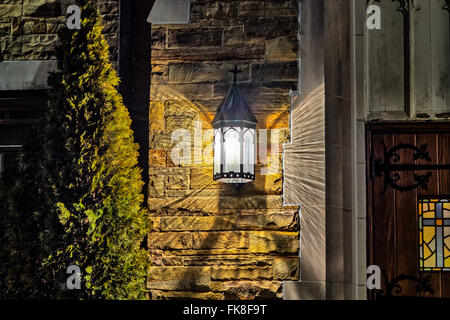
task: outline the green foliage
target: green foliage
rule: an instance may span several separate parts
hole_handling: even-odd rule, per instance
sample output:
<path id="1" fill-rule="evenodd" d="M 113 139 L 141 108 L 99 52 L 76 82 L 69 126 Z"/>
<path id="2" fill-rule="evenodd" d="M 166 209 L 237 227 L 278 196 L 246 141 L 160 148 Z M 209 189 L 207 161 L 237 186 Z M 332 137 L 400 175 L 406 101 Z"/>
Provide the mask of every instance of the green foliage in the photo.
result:
<path id="1" fill-rule="evenodd" d="M 0 287 L 2 298 L 33 298 L 136 299 L 145 298 L 145 282 L 148 259 L 147 252 L 140 246 L 149 229 L 147 212 L 141 208 L 143 199 L 141 173 L 137 166 L 138 146 L 134 141 L 130 117 L 117 90 L 119 80 L 109 61 L 107 43 L 102 35 L 101 19 L 94 4 L 87 0 L 78 0 L 82 15 L 82 28 L 78 30 L 63 29 L 60 34 L 61 45 L 58 49 L 58 70 L 49 77 L 50 91 L 48 107 L 44 118 L 35 129 L 34 138 L 23 149 L 14 172 L 6 172 L 0 187 L 0 222 L 2 247 L 0 251 Z M 78 265 L 82 271 L 82 290 L 64 291 L 61 286 L 67 278 L 66 269 L 70 265 Z"/>

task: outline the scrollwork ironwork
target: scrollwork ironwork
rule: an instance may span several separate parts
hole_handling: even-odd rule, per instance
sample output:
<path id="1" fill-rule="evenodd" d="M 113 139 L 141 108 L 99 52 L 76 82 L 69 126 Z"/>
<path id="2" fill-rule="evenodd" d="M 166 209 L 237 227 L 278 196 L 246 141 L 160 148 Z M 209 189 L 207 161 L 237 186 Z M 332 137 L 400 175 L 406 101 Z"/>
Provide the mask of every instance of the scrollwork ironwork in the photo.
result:
<path id="1" fill-rule="evenodd" d="M 386 273 L 387 272 L 383 272 L 385 283 L 386 292 L 381 289 L 375 291 L 375 298 L 378 299 L 389 298 L 397 296 L 401 294 L 403 290 L 400 284 L 403 281 L 411 281 L 417 283 L 415 290 L 417 295 L 419 295 L 423 292 L 427 292 L 432 295 L 434 295 L 434 290 L 430 284 L 430 277 L 428 276 L 422 278 L 418 278 L 413 276 L 404 274 L 397 277 L 390 282 Z"/>
<path id="2" fill-rule="evenodd" d="M 409 11 L 409 1 L 407 0 L 391 0 L 394 2 L 398 2 L 399 4 L 399 8 L 397 8 L 397 11 L 402 12 L 404 15 L 408 15 Z"/>
<path id="3" fill-rule="evenodd" d="M 427 149 L 429 145 L 425 144 L 418 147 L 413 145 L 400 143 L 387 151 L 384 141 L 381 142 L 384 152 L 384 159 L 372 159 L 372 163 L 371 174 L 372 178 L 384 176 L 384 186 L 382 194 L 385 194 L 388 185 L 393 188 L 402 192 L 405 191 L 413 190 L 420 187 L 425 190 L 428 190 L 428 184 L 432 174 L 431 172 L 423 174 L 418 174 L 414 173 L 414 183 L 409 185 L 401 185 L 400 183 L 401 177 L 398 172 L 404 171 L 439 170 L 445 170 L 450 169 L 450 165 L 436 164 L 401 164 L 400 162 L 401 158 L 399 152 L 401 150 L 410 150 L 414 152 L 413 157 L 414 161 L 421 160 L 428 162 L 432 162 L 432 160 Z"/>

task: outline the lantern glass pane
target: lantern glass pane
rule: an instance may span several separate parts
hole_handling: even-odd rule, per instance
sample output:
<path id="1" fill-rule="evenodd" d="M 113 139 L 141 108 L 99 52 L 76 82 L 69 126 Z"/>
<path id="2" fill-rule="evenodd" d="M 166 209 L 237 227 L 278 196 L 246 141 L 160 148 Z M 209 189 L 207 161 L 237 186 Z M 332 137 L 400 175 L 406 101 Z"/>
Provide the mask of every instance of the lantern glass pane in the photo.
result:
<path id="1" fill-rule="evenodd" d="M 224 157 L 225 155 L 224 170 L 226 172 L 240 172 L 240 162 L 241 164 L 240 157 L 241 153 L 240 134 L 241 128 L 224 128 Z"/>
<path id="2" fill-rule="evenodd" d="M 214 174 L 220 173 L 221 155 L 221 145 L 222 141 L 221 136 L 221 130 L 219 129 L 215 129 L 214 136 Z"/>
<path id="3" fill-rule="evenodd" d="M 244 138 L 244 158 L 243 167 L 245 173 L 249 173 L 254 174 L 255 156 L 255 129 L 245 129 Z"/>

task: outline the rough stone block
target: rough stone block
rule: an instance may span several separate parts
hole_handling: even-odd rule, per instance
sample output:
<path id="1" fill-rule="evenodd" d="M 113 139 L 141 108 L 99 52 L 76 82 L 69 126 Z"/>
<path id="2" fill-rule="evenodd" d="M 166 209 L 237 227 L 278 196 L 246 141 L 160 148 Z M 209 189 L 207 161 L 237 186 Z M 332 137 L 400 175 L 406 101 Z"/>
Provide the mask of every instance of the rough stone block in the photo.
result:
<path id="1" fill-rule="evenodd" d="M 240 84 L 240 90 L 243 96 L 249 104 L 253 111 L 258 117 L 258 113 L 264 112 L 264 118 L 270 115 L 274 118 L 276 113 L 279 117 L 281 112 L 288 112 L 290 107 L 290 102 L 289 91 L 297 88 L 297 81 L 284 81 L 288 80 L 288 76 L 283 75 L 279 75 L 276 77 L 282 79 L 278 82 L 270 82 L 262 84 L 257 82 L 245 83 Z M 224 99 L 229 89 L 229 84 L 221 83 L 216 83 L 214 86 L 213 99 L 219 101 Z M 271 128 L 266 126 L 265 128 Z"/>
<path id="2" fill-rule="evenodd" d="M 283 230 L 298 231 L 298 221 L 296 213 L 277 213 L 275 214 L 260 214 L 238 215 L 236 219 L 236 225 L 238 229 L 246 229 L 259 230 L 263 229 L 276 230 Z"/>
<path id="3" fill-rule="evenodd" d="M 194 129 L 195 122 L 191 117 L 182 115 L 184 116 L 166 116 L 165 121 L 165 125 L 167 132 L 174 132 L 174 131 L 179 129 L 192 130 Z"/>
<path id="4" fill-rule="evenodd" d="M 218 217 L 214 216 L 200 217 L 161 217 L 161 227 L 163 231 L 210 231 L 233 230 L 234 228 L 234 223 L 235 217 Z"/>
<path id="5" fill-rule="evenodd" d="M 18 17 L 22 15 L 22 5 L 20 4 L 1 4 L 0 2 L 0 17 Z"/>
<path id="6" fill-rule="evenodd" d="M 154 49 L 162 49 L 167 47 L 167 29 L 165 28 L 152 28 L 151 39 L 152 40 L 151 44 L 151 48 Z"/>
<path id="7" fill-rule="evenodd" d="M 150 248 L 150 262 L 152 266 L 162 266 L 162 259 L 163 251 L 161 250 L 157 250 Z"/>
<path id="8" fill-rule="evenodd" d="M 224 45 L 230 47 L 242 46 L 246 46 L 247 48 L 256 47 L 264 45 L 265 39 L 266 38 L 262 36 L 258 37 L 249 37 L 245 35 L 244 30 L 244 25 L 235 26 L 228 28 L 224 30 Z"/>
<path id="9" fill-rule="evenodd" d="M 102 21 L 103 31 L 101 31 L 105 34 L 110 34 L 117 33 L 119 28 L 119 16 L 116 14 L 104 14 L 106 15 L 102 15 Z"/>
<path id="10" fill-rule="evenodd" d="M 297 44 L 291 41 L 286 37 L 279 37 L 281 38 L 271 39 L 266 41 L 266 49 L 267 47 L 266 56 L 267 59 L 273 61 L 294 61 L 298 60 Z"/>
<path id="11" fill-rule="evenodd" d="M 282 194 L 282 177 L 281 173 L 277 174 L 264 175 L 258 174 L 260 172 L 256 172 L 256 177 L 254 181 L 250 183 L 245 184 L 241 190 L 242 193 L 249 194 Z M 281 160 L 279 163 L 279 171 L 281 171 Z"/>
<path id="12" fill-rule="evenodd" d="M 22 57 L 31 60 L 49 59 L 54 57 L 55 49 L 57 42 L 57 35 L 42 34 L 40 35 L 28 35 L 20 36 L 20 40 L 22 43 Z"/>
<path id="13" fill-rule="evenodd" d="M 249 235 L 250 252 L 255 253 L 278 254 L 296 254 L 299 249 L 299 232 L 272 231 L 252 231 Z"/>
<path id="14" fill-rule="evenodd" d="M 180 291 L 170 291 L 150 290 L 150 299 L 155 300 L 224 300 L 224 293 L 206 292 Z"/>
<path id="15" fill-rule="evenodd" d="M 168 80 L 168 66 L 166 65 L 159 64 L 155 64 L 150 68 L 152 68 L 151 79 L 151 83 L 156 84 L 167 84 Z M 151 103 L 153 102 L 152 100 Z"/>
<path id="16" fill-rule="evenodd" d="M 163 131 L 165 129 L 164 122 L 164 103 L 162 102 L 153 102 L 153 100 L 150 104 L 150 108 L 149 119 L 150 130 L 159 130 Z"/>
<path id="17" fill-rule="evenodd" d="M 231 266 L 227 267 L 223 266 L 215 266 L 211 268 L 211 279 L 216 280 L 223 280 L 227 281 L 232 280 L 243 280 L 247 279 L 251 280 L 266 279 L 273 279 L 273 271 L 271 267 L 253 267 Z"/>
<path id="18" fill-rule="evenodd" d="M 196 233 L 193 233 L 193 249 L 243 249 L 248 248 L 249 243 L 248 236 L 247 232 L 200 232 Z"/>
<path id="19" fill-rule="evenodd" d="M 202 266 L 200 265 L 221 266 L 258 266 L 272 266 L 273 262 L 273 258 L 266 256 L 235 255 L 217 255 L 210 257 L 185 257 L 184 261 L 185 265 Z"/>
<path id="20" fill-rule="evenodd" d="M 173 255 L 174 256 L 188 256 L 193 257 L 197 256 L 203 258 L 205 258 L 205 256 L 228 255 L 248 255 L 249 253 L 248 249 L 247 248 L 243 249 L 237 249 L 229 248 L 227 249 L 204 249 L 176 250 L 166 250 L 165 253 L 169 256 Z"/>
<path id="21" fill-rule="evenodd" d="M 148 192 L 148 193 L 149 198 L 161 198 L 165 196 L 165 183 L 166 177 L 158 175 L 149 175 Z"/>
<path id="22" fill-rule="evenodd" d="M 215 63 L 184 63 L 180 64 L 169 64 L 169 83 L 189 83 L 212 82 L 227 82 L 231 83 L 233 80 L 233 74 L 228 71 L 234 68 L 234 64 L 224 63 L 217 64 Z M 240 64 L 239 67 L 242 72 L 239 75 L 238 81 L 247 81 L 249 78 L 249 65 L 244 65 Z"/>
<path id="23" fill-rule="evenodd" d="M 282 298 L 282 291 L 281 293 L 282 286 L 282 282 L 264 281 L 234 281 L 230 282 L 224 282 L 219 286 L 215 285 L 215 289 L 224 292 L 226 300 L 236 300 L 240 299 L 244 300 L 255 299 L 267 299 Z"/>
<path id="24" fill-rule="evenodd" d="M 200 111 L 197 107 L 197 105 L 186 100 L 181 99 L 177 99 L 175 95 L 172 100 L 166 100 L 164 105 L 165 109 L 165 116 L 168 117 L 174 116 L 179 117 L 185 116 L 184 117 L 192 119 L 193 121 L 198 120 L 200 115 Z M 193 95 L 198 91 L 194 88 L 189 85 L 185 86 L 181 85 L 177 88 L 182 88 L 180 91 L 187 90 L 183 92 L 190 94 L 188 95 Z M 204 87 L 200 84 L 200 90 L 202 88 L 208 91 L 212 88 L 209 86 Z M 173 86 L 175 89 L 177 86 Z M 169 88 L 170 86 L 166 87 Z"/>
<path id="25" fill-rule="evenodd" d="M 211 99 L 212 91 L 212 84 L 203 83 L 201 84 L 180 84 L 164 85 L 152 84 L 151 89 L 151 99 L 154 101 L 182 101 L 185 105 L 177 104 L 182 110 L 192 110 L 193 106 L 191 102 L 194 100 L 205 99 Z M 172 114 L 166 113 L 166 116 Z"/>
<path id="26" fill-rule="evenodd" d="M 162 260 L 162 265 L 167 266 L 183 266 L 184 264 L 184 258 L 182 257 L 163 257 Z"/>
<path id="27" fill-rule="evenodd" d="M 294 16 L 275 19 L 272 17 L 258 17 L 256 16 L 246 19 L 246 22 L 244 30 L 246 36 L 251 37 L 260 37 L 262 36 L 268 39 L 289 35 L 294 37 L 297 35 L 298 25 L 298 20 L 296 15 Z"/>
<path id="28" fill-rule="evenodd" d="M 223 185 L 219 182 L 215 181 L 212 179 L 213 175 L 213 169 L 211 168 L 192 168 L 190 174 L 190 189 L 195 190 L 206 189 L 204 188 L 211 189 L 221 189 Z"/>
<path id="29" fill-rule="evenodd" d="M 7 22 L 0 22 L 0 37 L 7 36 L 11 35 L 10 34 L 11 27 L 11 23 L 9 21 Z"/>
<path id="30" fill-rule="evenodd" d="M 158 217 L 150 217 L 151 229 L 150 231 L 159 231 L 161 230 L 160 223 L 160 218 Z"/>
<path id="31" fill-rule="evenodd" d="M 45 20 L 39 19 L 30 19 L 26 21 L 22 21 L 21 32 L 16 32 L 17 35 L 17 33 L 26 34 L 43 34 L 47 33 L 47 24 Z"/>
<path id="32" fill-rule="evenodd" d="M 162 149 L 150 149 L 149 152 L 149 166 L 152 167 L 164 167 L 166 164 L 166 150 Z"/>
<path id="33" fill-rule="evenodd" d="M 181 210 L 201 210 L 210 213 L 217 213 L 226 211 L 229 209 L 240 210 L 273 209 L 282 208 L 282 197 L 278 195 L 260 196 L 261 195 L 249 196 L 242 196 L 238 197 L 234 196 L 222 196 L 216 201 L 212 201 L 210 197 L 190 195 L 188 199 L 180 197 L 176 197 L 165 199 L 151 199 L 148 204 L 150 210 L 156 210 L 167 205 L 172 202 L 177 204 L 177 208 Z"/>
<path id="34" fill-rule="evenodd" d="M 277 112 L 273 112 L 269 114 L 267 114 L 264 120 L 265 124 L 264 128 L 273 129 L 279 129 L 280 139 L 279 143 L 286 139 L 283 135 L 289 135 L 289 117 L 290 113 L 287 109 L 286 111 Z"/>
<path id="35" fill-rule="evenodd" d="M 222 30 L 219 28 L 183 28 L 181 29 L 168 29 L 168 48 L 198 47 L 202 46 L 207 47 L 222 46 Z"/>
<path id="36" fill-rule="evenodd" d="M 47 25 L 46 30 L 47 28 L 47 33 L 54 34 L 58 33 L 62 28 L 66 27 L 65 21 L 66 23 L 65 17 L 59 17 L 57 18 L 51 18 L 45 19 Z"/>
<path id="37" fill-rule="evenodd" d="M 166 189 L 171 190 L 187 190 L 189 187 L 189 175 L 172 175 L 167 177 Z"/>
<path id="38" fill-rule="evenodd" d="M 98 6 L 100 12 L 102 15 L 107 14 L 111 14 L 118 15 L 119 13 L 119 7 L 118 2 L 120 1 L 114 0 L 103 0 L 105 1 L 101 1 L 97 2 L 97 8 Z"/>
<path id="39" fill-rule="evenodd" d="M 152 50 L 152 64 L 175 62 L 177 63 L 191 61 L 227 61 L 240 60 L 263 59 L 266 51 L 265 43 L 261 43 L 260 45 L 253 45 L 249 47 L 240 45 L 233 46 L 223 48 L 219 47 L 199 47 L 193 46 L 180 49 L 156 49 Z"/>
<path id="40" fill-rule="evenodd" d="M 171 140 L 171 135 L 167 134 L 165 134 L 161 131 L 152 130 L 150 134 L 150 136 L 149 147 L 153 149 L 162 149 L 171 150 L 175 144 Z"/>
<path id="41" fill-rule="evenodd" d="M 210 267 L 166 267 L 157 266 L 149 268 L 149 271 L 147 283 L 147 288 L 151 289 L 170 290 L 202 291 L 209 291 L 211 281 L 210 272 Z"/>
<path id="42" fill-rule="evenodd" d="M 283 19 L 277 17 L 285 17 L 296 16 L 298 12 L 298 5 L 296 1 L 287 0 L 285 1 L 240 1 L 238 8 L 238 17 L 271 17 L 273 20 L 275 16 L 278 21 Z"/>
<path id="43" fill-rule="evenodd" d="M 150 232 L 148 239 L 148 247 L 154 249 L 168 250 L 175 249 L 188 249 L 192 248 L 192 235 L 189 233 L 178 232 L 174 233 L 160 232 L 161 233 L 154 232 Z"/>
<path id="44" fill-rule="evenodd" d="M 204 4 L 204 17 L 211 18 L 220 19 L 229 18 L 232 16 L 236 16 L 237 14 L 237 6 L 233 3 L 218 1 L 214 1 L 216 2 L 211 2 Z"/>
<path id="45" fill-rule="evenodd" d="M 298 79 L 298 62 L 274 62 L 272 63 L 258 63 L 252 64 L 251 68 L 252 80 L 256 82 L 279 81 L 283 81 L 292 80 L 294 81 Z"/>
<path id="46" fill-rule="evenodd" d="M 280 258 L 276 257 L 274 261 L 273 271 L 275 280 L 288 280 L 299 281 L 299 269 L 300 271 L 299 262 L 299 257 L 286 257 Z"/>
<path id="47" fill-rule="evenodd" d="M 53 0 L 24 0 L 23 7 L 23 15 L 26 16 L 46 18 L 61 16 L 63 14 L 61 5 L 59 1 Z"/>

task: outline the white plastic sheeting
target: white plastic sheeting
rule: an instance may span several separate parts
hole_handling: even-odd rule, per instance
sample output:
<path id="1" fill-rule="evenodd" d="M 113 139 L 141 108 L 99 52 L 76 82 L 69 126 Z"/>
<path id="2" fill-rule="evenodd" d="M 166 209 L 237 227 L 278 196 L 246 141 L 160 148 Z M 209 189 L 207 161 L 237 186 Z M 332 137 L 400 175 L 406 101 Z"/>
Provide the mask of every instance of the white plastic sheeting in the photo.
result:
<path id="1" fill-rule="evenodd" d="M 56 60 L 34 60 L 30 61 L 6 61 L 0 62 L 0 90 L 31 90 L 48 89 L 47 79 L 48 77 L 48 73 L 56 70 L 57 65 Z"/>
<path id="2" fill-rule="evenodd" d="M 153 24 L 189 24 L 190 8 L 190 0 L 156 0 L 154 5 L 146 21 Z"/>

